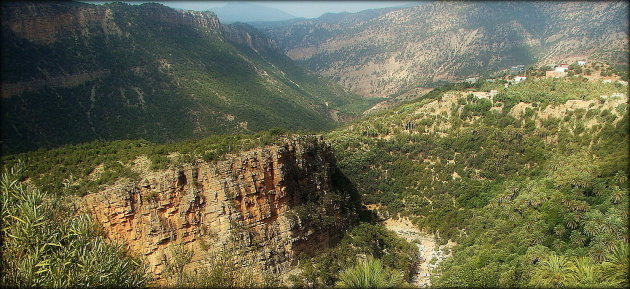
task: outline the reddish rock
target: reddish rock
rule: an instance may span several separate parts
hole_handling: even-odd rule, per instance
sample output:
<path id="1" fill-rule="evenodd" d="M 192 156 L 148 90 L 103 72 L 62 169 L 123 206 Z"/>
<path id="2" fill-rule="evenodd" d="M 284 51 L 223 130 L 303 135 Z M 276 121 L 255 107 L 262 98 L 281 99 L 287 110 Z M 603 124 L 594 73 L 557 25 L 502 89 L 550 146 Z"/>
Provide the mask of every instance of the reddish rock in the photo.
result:
<path id="1" fill-rule="evenodd" d="M 239 252 L 238 258 L 242 266 L 277 276 L 289 269 L 301 252 L 309 251 L 326 246 L 331 237 L 346 226 L 351 218 L 342 211 L 344 204 L 333 204 L 319 208 L 325 215 L 337 217 L 336 225 L 323 228 L 305 222 L 291 212 L 294 208 L 320 199 L 333 191 L 331 177 L 335 170 L 335 161 L 330 148 L 320 137 L 303 137 L 286 140 L 280 145 L 275 145 L 227 156 L 225 160 L 211 163 L 201 161 L 146 175 L 141 180 L 121 182 L 103 191 L 85 196 L 85 206 L 103 226 L 109 239 L 126 243 L 131 252 L 146 256 L 151 271 L 157 279 L 164 279 L 163 272 L 175 246 L 183 245 L 194 252 L 191 263 L 185 268 L 192 269 L 203 267 L 218 251 L 233 248 Z"/>

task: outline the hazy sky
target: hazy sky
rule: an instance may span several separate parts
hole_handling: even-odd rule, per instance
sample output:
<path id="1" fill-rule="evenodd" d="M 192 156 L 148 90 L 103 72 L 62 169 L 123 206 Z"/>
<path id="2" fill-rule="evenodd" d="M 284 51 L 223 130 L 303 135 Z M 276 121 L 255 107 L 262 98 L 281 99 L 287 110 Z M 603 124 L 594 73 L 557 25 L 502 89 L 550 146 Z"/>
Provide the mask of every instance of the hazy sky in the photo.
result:
<path id="1" fill-rule="evenodd" d="M 282 10 L 297 17 L 313 18 L 328 12 L 356 12 L 368 9 L 399 6 L 415 2 L 413 1 L 251 1 L 253 3 Z M 123 1 L 132 4 L 139 4 L 147 2 L 158 2 L 170 7 L 191 10 L 197 10 L 202 11 L 210 8 L 223 6 L 233 1 L 129 1 L 131 2 Z M 83 1 L 88 2 L 98 3 L 102 1 Z M 108 3 L 113 1 L 104 1 Z"/>

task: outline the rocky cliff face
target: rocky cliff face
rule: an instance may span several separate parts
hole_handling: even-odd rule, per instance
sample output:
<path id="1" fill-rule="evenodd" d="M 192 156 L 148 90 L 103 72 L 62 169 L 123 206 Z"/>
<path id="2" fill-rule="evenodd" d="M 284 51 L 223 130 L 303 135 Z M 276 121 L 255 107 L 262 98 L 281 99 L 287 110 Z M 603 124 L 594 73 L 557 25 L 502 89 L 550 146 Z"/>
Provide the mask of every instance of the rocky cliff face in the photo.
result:
<path id="1" fill-rule="evenodd" d="M 224 38 L 232 43 L 248 47 L 250 49 L 258 53 L 262 50 L 272 51 L 278 53 L 282 53 L 277 46 L 275 42 L 254 28 L 246 24 L 233 24 L 229 25 L 221 25 L 221 32 Z"/>
<path id="2" fill-rule="evenodd" d="M 583 58 L 596 59 L 626 63 L 628 34 L 627 3 L 614 1 L 596 2 L 476 2 L 472 3 L 441 1 L 433 1 L 413 7 L 369 14 L 341 14 L 292 22 L 286 25 L 258 25 L 268 36 L 276 41 L 289 57 L 302 62 L 309 68 L 323 75 L 328 76 L 352 91 L 365 96 L 387 96 L 444 81 L 455 81 L 507 68 L 513 65 L 541 62 L 571 61 Z"/>
<path id="3" fill-rule="evenodd" d="M 25 3 L 11 2 L 4 4 L 2 11 L 3 20 L 2 21 L 3 27 L 7 27 L 18 36 L 29 40 L 39 44 L 49 44 L 64 36 L 73 36 L 84 35 L 99 30 L 108 34 L 120 33 L 120 29 L 112 21 L 111 10 L 105 9 L 100 9 L 94 6 L 73 5 L 69 6 L 56 4 L 50 5 L 40 2 L 34 2 Z"/>
<path id="4" fill-rule="evenodd" d="M 117 22 L 120 12 L 116 6 L 100 6 L 74 2 L 48 3 L 34 1 L 26 3 L 12 2 L 4 4 L 2 25 L 13 31 L 17 36 L 39 44 L 49 44 L 70 37 L 74 38 L 95 36 L 95 34 L 116 35 L 127 35 Z M 145 20 L 194 27 L 205 31 L 218 30 L 220 26 L 218 18 L 212 12 L 201 12 L 176 10 L 157 4 L 146 4 L 143 10 L 142 16 Z"/>
<path id="5" fill-rule="evenodd" d="M 187 270 L 202 268 L 222 250 L 237 249 L 240 266 L 249 267 L 260 272 L 273 273 L 276 277 L 290 268 L 299 254 L 325 246 L 352 218 L 354 210 L 349 202 L 349 195 L 336 189 L 333 184 L 333 178 L 336 171 L 335 161 L 329 145 L 320 137 L 302 137 L 285 140 L 282 144 L 252 150 L 235 155 L 228 155 L 225 160 L 212 163 L 200 161 L 164 171 L 143 176 L 141 180 L 120 182 L 101 192 L 84 196 L 85 208 L 92 213 L 103 226 L 109 239 L 126 243 L 132 252 L 146 256 L 152 274 L 161 281 L 165 278 L 165 268 L 173 257 L 174 248 L 181 246 L 193 252 L 191 263 L 186 266 Z"/>

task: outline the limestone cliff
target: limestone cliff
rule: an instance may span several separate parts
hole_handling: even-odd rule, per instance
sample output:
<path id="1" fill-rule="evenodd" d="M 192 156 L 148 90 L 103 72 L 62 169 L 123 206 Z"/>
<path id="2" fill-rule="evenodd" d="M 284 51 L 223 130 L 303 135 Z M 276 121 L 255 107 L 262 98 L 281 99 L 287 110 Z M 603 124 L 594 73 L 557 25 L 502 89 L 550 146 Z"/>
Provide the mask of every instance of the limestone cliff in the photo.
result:
<path id="1" fill-rule="evenodd" d="M 104 6 L 93 5 L 77 2 L 63 1 L 56 3 L 47 3 L 39 1 L 30 1 L 25 3 L 11 2 L 4 4 L 2 13 L 3 17 L 2 24 L 18 36 L 39 44 L 49 44 L 67 38 L 76 38 L 94 37 L 100 34 L 111 35 L 129 36 L 125 26 L 130 26 L 136 23 L 126 23 L 126 25 L 120 25 L 121 12 L 116 5 Z M 157 4 L 146 4 L 143 8 L 142 18 L 149 21 L 194 27 L 205 31 L 218 30 L 220 25 L 217 16 L 210 12 L 203 12 L 176 10 Z"/>
<path id="2" fill-rule="evenodd" d="M 138 181 L 122 181 L 104 191 L 84 196 L 85 206 L 103 226 L 109 239 L 126 243 L 131 252 L 145 256 L 156 279 L 163 281 L 165 270 L 176 246 L 182 246 L 193 252 L 192 262 L 185 267 L 190 270 L 201 268 L 216 256 L 217 252 L 231 248 L 237 250 L 240 265 L 277 276 L 291 268 L 300 253 L 326 246 L 329 241 L 353 219 L 354 208 L 349 201 L 349 194 L 335 188 L 333 179 L 336 172 L 335 160 L 330 147 L 321 137 L 301 137 L 286 140 L 280 145 L 274 145 L 226 156 L 224 160 L 213 162 L 198 161 L 144 176 Z"/>
<path id="3" fill-rule="evenodd" d="M 281 54 L 284 54 L 277 46 L 275 42 L 254 28 L 246 24 L 238 23 L 239 24 L 223 25 L 221 27 L 221 32 L 224 38 L 234 44 L 245 46 L 254 51 L 259 53 L 259 50 L 264 50 Z"/>

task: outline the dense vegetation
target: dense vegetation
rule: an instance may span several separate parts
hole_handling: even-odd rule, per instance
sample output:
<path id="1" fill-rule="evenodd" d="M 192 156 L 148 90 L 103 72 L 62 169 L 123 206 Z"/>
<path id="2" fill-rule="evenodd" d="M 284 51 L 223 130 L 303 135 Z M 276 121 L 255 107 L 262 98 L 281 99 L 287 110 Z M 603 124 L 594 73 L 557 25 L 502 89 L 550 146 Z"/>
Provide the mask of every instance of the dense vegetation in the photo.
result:
<path id="1" fill-rule="evenodd" d="M 158 144 L 143 140 L 126 140 L 106 142 L 98 141 L 76 145 L 67 145 L 59 148 L 48 150 L 42 149 L 25 153 L 2 156 L 2 167 L 10 167 L 21 162 L 26 162 L 27 169 L 17 172 L 19 180 L 27 179 L 34 185 L 45 191 L 57 193 L 84 195 L 96 191 L 106 185 L 111 184 L 119 178 L 137 178 L 142 171 L 134 170 L 132 166 L 142 162 L 145 157 L 148 161 L 148 170 L 155 170 L 164 169 L 171 166 L 187 162 L 193 162 L 198 159 L 209 161 L 220 159 L 222 155 L 273 143 L 278 141 L 278 136 L 287 132 L 280 129 L 273 129 L 249 135 L 216 135 L 200 139 L 192 139 L 170 144 Z"/>
<path id="2" fill-rule="evenodd" d="M 113 244 L 104 237 L 99 225 L 94 223 L 88 215 L 84 214 L 75 215 L 70 200 L 44 192 L 20 182 L 19 175 L 24 168 L 19 165 L 9 168 L 5 168 L 2 172 L 0 183 L 1 194 L 2 242 L 1 276 L 0 285 L 14 287 L 90 287 L 94 286 L 117 287 L 135 287 L 144 285 L 150 280 L 141 259 L 128 257 L 124 244 Z"/>
<path id="3" fill-rule="evenodd" d="M 364 204 L 382 204 L 381 214 L 385 216 L 408 215 L 418 227 L 436 235 L 441 245 L 450 239 L 457 242 L 453 256 L 441 264 L 432 282 L 439 286 L 625 286 L 628 267 L 627 210 L 628 203 L 627 156 L 628 118 L 627 103 L 612 94 L 624 93 L 626 87 L 619 84 L 588 81 L 578 76 L 564 79 L 533 79 L 505 88 L 505 81 L 449 84 L 392 110 L 382 111 L 327 134 L 338 156 L 342 179 L 334 185 L 356 187 Z M 210 161 L 219 159 L 225 154 L 272 143 L 287 131 L 276 129 L 250 135 L 222 135 L 164 145 L 142 140 L 130 141 L 96 142 L 6 156 L 2 160 L 3 167 L 11 167 L 27 159 L 29 171 L 16 171 L 13 176 L 52 193 L 45 202 L 59 202 L 63 196 L 93 192 L 122 177 L 133 178 L 144 172 L 136 166 L 145 161 L 145 169 L 155 170 L 199 159 Z M 343 285 L 354 286 L 357 276 L 373 276 L 362 281 L 388 285 L 408 281 L 417 263 L 416 248 L 379 224 L 364 212 L 360 223 L 343 236 L 335 246 L 301 258 L 299 273 L 290 278 L 291 284 L 323 286 Z M 172 285 L 247 286 L 251 278 L 240 278 L 234 270 L 233 260 L 228 253 L 206 270 L 193 275 L 178 270 L 181 264 L 172 264 Z M 324 218 L 311 207 L 295 210 L 304 220 Z M 82 226 L 90 222 L 84 217 L 65 216 L 62 220 Z M 478 92 L 497 90 L 492 99 L 474 97 Z M 120 254 L 113 246 L 106 254 Z M 179 254 L 184 263 L 188 254 L 183 251 Z M 98 239 L 96 230 L 85 233 Z M 11 221 L 11 226 L 22 224 Z"/>
<path id="4" fill-rule="evenodd" d="M 368 279 L 373 278 L 373 280 L 366 280 L 367 284 L 373 285 L 368 287 L 390 287 L 400 285 L 409 280 L 416 264 L 418 262 L 417 249 L 414 245 L 397 236 L 394 232 L 388 230 L 379 224 L 374 224 L 372 220 L 367 219 L 354 227 L 351 231 L 344 235 L 340 242 L 333 247 L 319 252 L 314 256 L 304 256 L 299 267 L 302 272 L 289 278 L 293 286 L 303 286 L 307 285 L 318 287 L 337 285 L 356 288 L 358 275 Z"/>
<path id="5" fill-rule="evenodd" d="M 375 259 L 369 255 L 367 259 L 357 264 L 353 267 L 347 269 L 342 272 L 339 277 L 341 279 L 337 286 L 344 288 L 390 288 L 400 286 L 402 282 L 402 278 L 399 272 L 384 269 L 379 259 Z"/>
<path id="6" fill-rule="evenodd" d="M 179 25 L 176 20 L 182 17 L 198 17 L 191 22 L 216 19 L 211 13 L 183 16 L 171 8 L 156 4 L 132 5 L 121 3 L 95 5 L 83 3 L 25 2 L 3 3 L 2 84 L 29 88 L 17 94 L 2 98 L 2 150 L 10 153 L 97 140 L 144 139 L 162 143 L 219 133 L 249 133 L 271 128 L 323 130 L 335 127 L 334 111 L 339 111 L 340 118 L 360 113 L 377 100 L 365 100 L 321 79 L 298 66 L 278 50 L 253 28 L 245 25 L 214 26 Z M 104 26 L 95 20 L 87 20 L 82 27 L 62 27 L 65 32 L 52 35 L 54 41 L 47 43 L 28 39 L 8 27 L 25 14 L 42 12 L 54 21 L 58 15 L 91 12 L 111 15 L 109 26 Z"/>
<path id="7" fill-rule="evenodd" d="M 459 243 L 452 258 L 440 265 L 440 274 L 432 283 L 439 286 L 490 286 L 494 287 L 540 285 L 591 286 L 595 284 L 620 286 L 627 283 L 626 277 L 619 277 L 627 272 L 628 140 L 628 119 L 627 104 L 623 101 L 614 102 L 613 93 L 626 93 L 626 86 L 574 78 L 564 79 L 534 79 L 503 89 L 503 83 L 479 83 L 475 85 L 452 85 L 460 96 L 438 91 L 416 101 L 353 123 L 342 129 L 329 133 L 327 138 L 333 142 L 342 170 L 357 187 L 365 202 L 380 204 L 386 207 L 384 214 L 394 217 L 400 214 L 411 217 L 416 225 L 439 236 L 441 244 L 451 239 Z M 562 258 L 563 280 L 555 282 L 545 267 L 554 262 L 551 258 Z M 493 100 L 472 96 L 473 91 L 498 89 Z M 584 106 L 570 107 L 569 99 L 583 101 Z M 553 113 L 561 104 L 566 113 Z M 585 270 L 594 276 L 586 279 Z M 571 274 L 581 275 L 572 279 Z"/>

